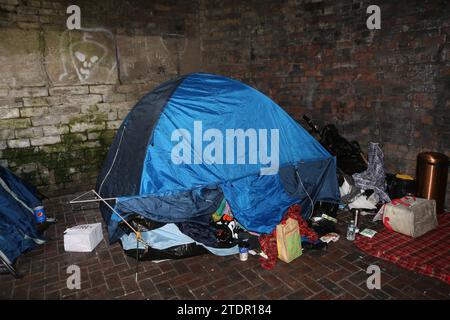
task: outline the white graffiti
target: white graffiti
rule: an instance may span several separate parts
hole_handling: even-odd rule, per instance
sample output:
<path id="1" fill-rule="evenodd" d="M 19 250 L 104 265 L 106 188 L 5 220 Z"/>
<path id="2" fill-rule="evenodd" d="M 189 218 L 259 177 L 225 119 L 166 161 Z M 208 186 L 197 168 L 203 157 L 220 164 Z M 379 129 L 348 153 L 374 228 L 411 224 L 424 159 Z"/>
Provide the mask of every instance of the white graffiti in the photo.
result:
<path id="1" fill-rule="evenodd" d="M 170 41 L 174 42 L 176 47 L 175 51 L 178 55 L 182 56 L 185 54 L 188 44 L 188 40 L 184 35 L 176 34 L 163 34 L 160 38 L 162 44 L 165 50 L 169 55 L 171 51 L 168 47 Z"/>
<path id="2" fill-rule="evenodd" d="M 79 73 L 86 78 L 88 78 L 90 74 L 90 70 L 94 64 L 98 61 L 98 56 L 95 55 L 90 57 L 91 58 L 86 58 L 86 55 L 76 50 L 75 55 L 79 62 L 83 64 L 79 69 Z"/>
<path id="3" fill-rule="evenodd" d="M 175 56 L 173 59 L 177 69 L 177 73 L 180 74 L 181 60 L 185 53 L 188 46 L 188 39 L 184 35 L 174 34 L 165 34 L 160 37 L 161 43 L 164 49 L 169 56 L 171 55 L 171 52 L 174 52 Z"/>
<path id="4" fill-rule="evenodd" d="M 63 81 L 74 72 L 81 83 L 85 82 L 95 74 L 107 79 L 101 79 L 108 81 L 116 72 L 117 64 L 115 53 L 111 52 L 115 47 L 114 40 L 114 36 L 109 30 L 101 28 L 83 28 L 74 31 L 66 30 L 62 35 L 60 41 L 60 55 L 63 68 L 63 72 L 59 76 L 59 80 Z"/>
<path id="5" fill-rule="evenodd" d="M 137 37 L 121 39 L 127 46 L 122 45 L 122 46 L 118 48 L 118 56 L 123 58 L 120 62 L 120 74 L 126 78 L 131 74 L 139 74 L 143 76 L 147 73 L 150 72 L 154 74 L 172 74 L 176 72 L 178 67 L 178 59 L 170 49 L 175 48 L 174 43 L 170 43 L 171 47 L 167 47 L 162 36 L 135 36 Z"/>

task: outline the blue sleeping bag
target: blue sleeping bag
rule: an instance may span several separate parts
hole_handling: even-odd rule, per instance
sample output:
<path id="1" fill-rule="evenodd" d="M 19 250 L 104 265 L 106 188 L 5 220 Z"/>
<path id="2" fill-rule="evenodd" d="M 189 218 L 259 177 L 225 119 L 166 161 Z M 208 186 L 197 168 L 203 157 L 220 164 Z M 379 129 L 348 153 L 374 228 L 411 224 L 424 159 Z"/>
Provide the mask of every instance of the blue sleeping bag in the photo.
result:
<path id="1" fill-rule="evenodd" d="M 7 262 L 12 263 L 23 253 L 32 249 L 37 245 L 45 242 L 37 228 L 37 226 L 33 212 L 33 208 L 42 205 L 38 195 L 37 189 L 16 176 L 10 171 L 0 166 L 0 254 Z"/>

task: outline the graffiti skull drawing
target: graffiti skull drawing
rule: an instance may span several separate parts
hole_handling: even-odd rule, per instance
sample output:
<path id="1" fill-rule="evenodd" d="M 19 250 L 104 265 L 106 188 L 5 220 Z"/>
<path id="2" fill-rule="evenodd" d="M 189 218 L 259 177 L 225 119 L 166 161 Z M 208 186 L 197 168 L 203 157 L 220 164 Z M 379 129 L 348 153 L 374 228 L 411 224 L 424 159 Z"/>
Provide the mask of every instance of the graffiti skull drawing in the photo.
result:
<path id="1" fill-rule="evenodd" d="M 62 70 L 58 78 L 59 82 L 70 82 L 92 83 L 109 81 L 114 82 L 117 76 L 116 69 L 117 64 L 114 53 L 115 52 L 114 37 L 110 31 L 100 28 L 93 29 L 67 30 L 61 35 L 60 42 L 60 55 Z"/>
<path id="2" fill-rule="evenodd" d="M 83 66 L 79 68 L 79 71 L 81 75 L 84 79 L 87 79 L 90 75 L 90 70 L 93 66 L 98 60 L 98 58 L 96 55 L 92 56 L 88 59 L 87 60 L 86 55 L 78 51 L 76 53 L 75 51 L 75 56 L 82 65 Z"/>
<path id="3" fill-rule="evenodd" d="M 87 80 L 95 69 L 97 63 L 99 63 L 106 54 L 105 48 L 101 45 L 97 43 L 88 41 L 84 41 L 73 44 L 71 52 L 72 52 L 72 62 L 80 80 L 83 81 Z"/>

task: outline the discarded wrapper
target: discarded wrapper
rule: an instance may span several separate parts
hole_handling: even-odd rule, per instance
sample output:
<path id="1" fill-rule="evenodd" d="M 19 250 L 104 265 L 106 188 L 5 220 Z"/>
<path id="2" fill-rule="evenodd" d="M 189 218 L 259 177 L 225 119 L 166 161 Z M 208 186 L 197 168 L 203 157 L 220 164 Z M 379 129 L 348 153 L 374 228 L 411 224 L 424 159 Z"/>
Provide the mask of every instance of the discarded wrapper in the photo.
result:
<path id="1" fill-rule="evenodd" d="M 259 255 L 265 259 L 268 259 L 268 256 L 262 251 L 258 252 L 254 250 L 249 250 L 248 253 L 252 255 Z"/>
<path id="2" fill-rule="evenodd" d="M 376 231 L 371 229 L 365 228 L 364 230 L 359 233 L 361 235 L 366 237 L 373 238 L 373 236 L 378 232 Z"/>
<path id="3" fill-rule="evenodd" d="M 334 233 L 329 233 L 325 235 L 320 238 L 321 241 L 327 243 L 332 242 L 330 241 L 337 242 L 339 240 L 340 236 L 336 233 L 332 232 Z"/>
<path id="4" fill-rule="evenodd" d="M 326 219 L 335 223 L 339 222 L 337 220 L 337 219 L 334 218 L 328 215 L 324 214 L 323 213 L 321 217 L 324 219 Z"/>

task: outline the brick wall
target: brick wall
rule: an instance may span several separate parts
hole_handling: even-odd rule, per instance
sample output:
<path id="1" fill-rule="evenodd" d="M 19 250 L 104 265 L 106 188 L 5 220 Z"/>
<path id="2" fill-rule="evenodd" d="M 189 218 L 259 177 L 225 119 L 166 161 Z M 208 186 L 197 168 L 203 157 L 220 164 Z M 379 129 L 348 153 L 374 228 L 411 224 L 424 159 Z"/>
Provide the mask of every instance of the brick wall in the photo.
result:
<path id="1" fill-rule="evenodd" d="M 450 12 L 447 1 L 372 1 L 330 0 L 296 1 L 292 0 L 276 1 L 202 1 L 200 10 L 203 62 L 207 70 L 239 78 L 254 86 L 271 97 L 295 118 L 300 119 L 303 114 L 309 115 L 320 124 L 334 123 L 346 138 L 358 140 L 365 150 L 369 141 L 380 142 L 384 151 L 387 170 L 415 175 L 416 157 L 419 152 L 433 150 L 450 155 Z M 381 7 L 381 30 L 368 30 L 366 26 L 366 7 L 375 3 Z M 447 189 L 447 206 L 450 207 L 450 184 Z"/>
<path id="2" fill-rule="evenodd" d="M 65 26 L 69 1 L 42 1 L 0 0 L 0 162 L 48 190 L 66 190 L 92 184 L 115 130 L 129 110 L 141 96 L 157 84 L 178 74 L 193 71 L 208 71 L 238 78 L 267 94 L 296 119 L 307 113 L 320 124 L 334 123 L 347 138 L 358 140 L 365 150 L 369 141 L 381 142 L 384 151 L 387 171 L 415 174 L 416 156 L 420 151 L 433 150 L 449 154 L 450 145 L 449 106 L 450 78 L 450 14 L 447 1 L 409 1 L 305 0 L 279 0 L 220 1 L 212 0 L 177 1 L 74 1 L 81 7 L 83 32 L 67 31 Z M 372 3 L 381 7 L 381 30 L 367 30 L 366 25 L 366 9 Z M 450 185 L 446 202 L 450 207 Z"/>
<path id="3" fill-rule="evenodd" d="M 49 195 L 92 187 L 94 183 L 103 160 L 116 129 L 138 99 L 158 84 L 179 74 L 197 70 L 200 64 L 200 42 L 195 36 L 196 7 L 189 3 L 179 4 L 174 1 L 57 1 L 0 0 L 0 164 L 9 168 L 39 186 Z M 70 31 L 66 29 L 67 7 L 71 4 L 78 4 L 81 10 L 81 31 Z"/>

